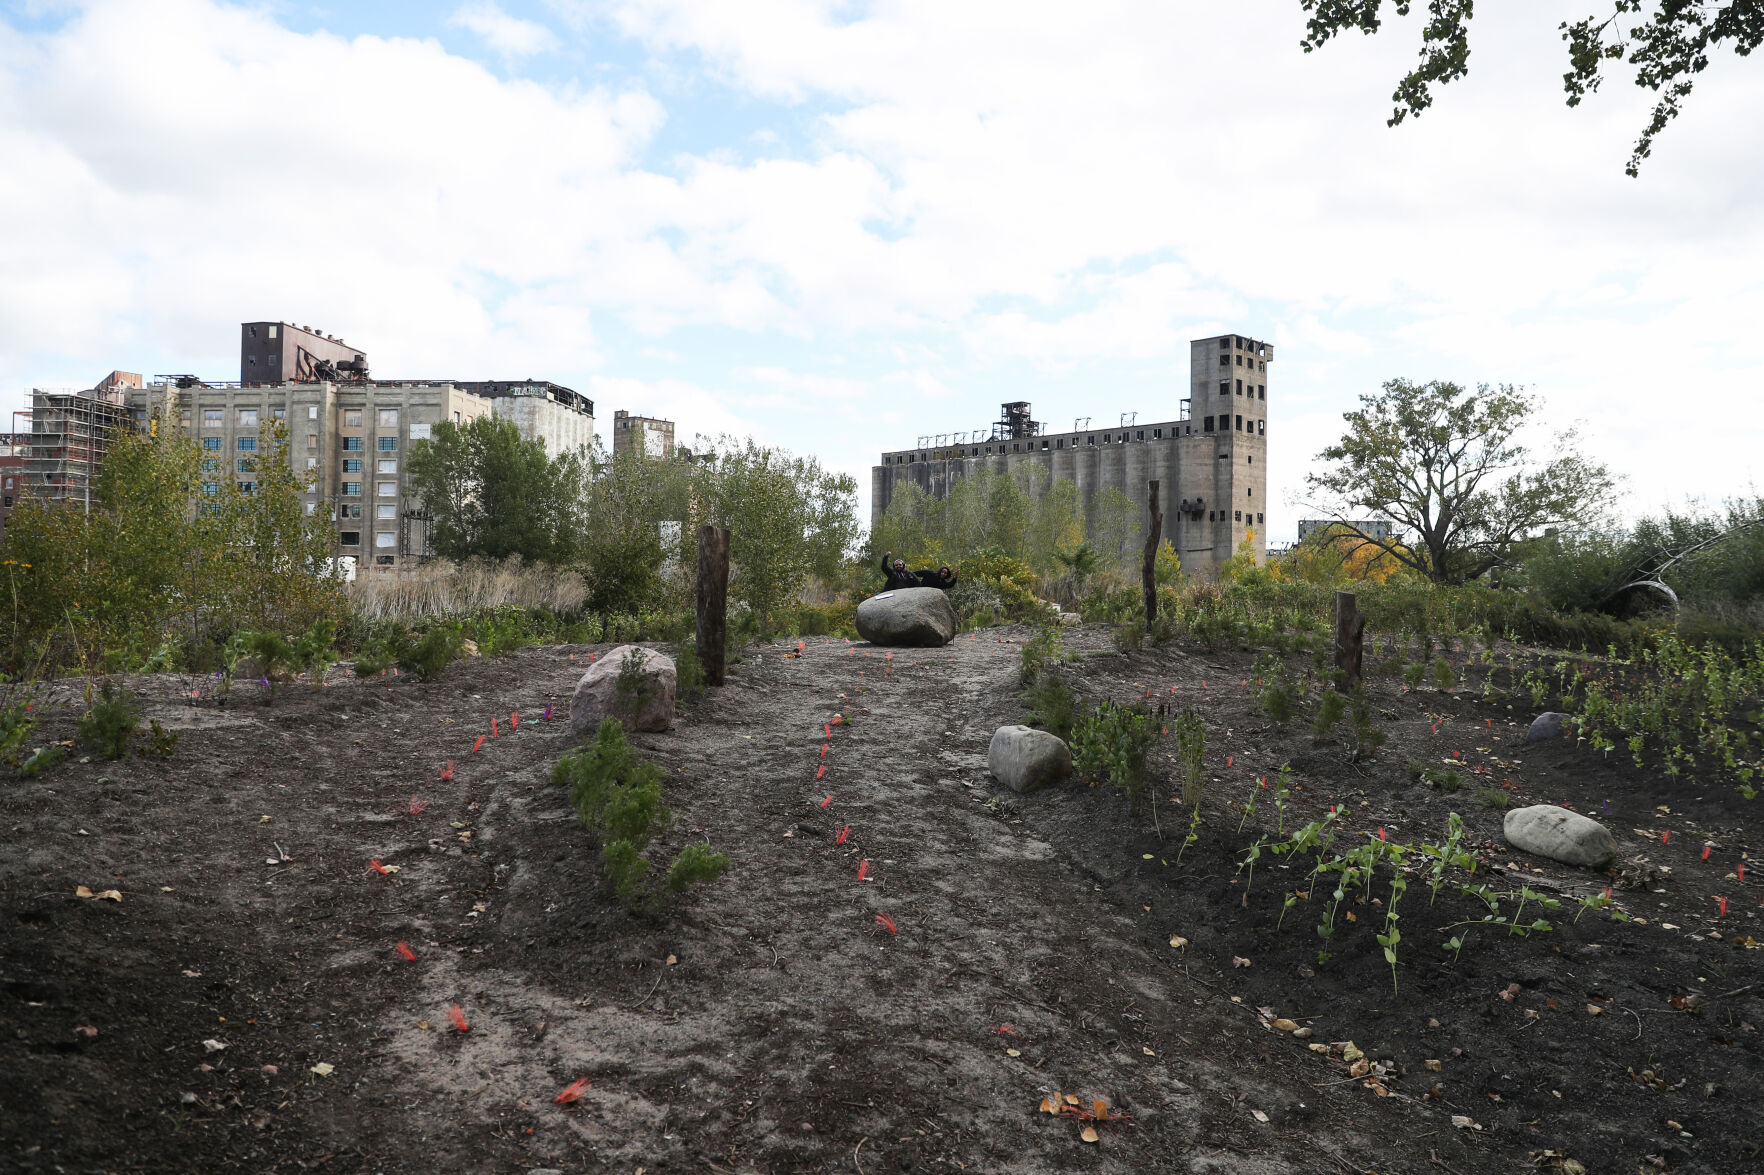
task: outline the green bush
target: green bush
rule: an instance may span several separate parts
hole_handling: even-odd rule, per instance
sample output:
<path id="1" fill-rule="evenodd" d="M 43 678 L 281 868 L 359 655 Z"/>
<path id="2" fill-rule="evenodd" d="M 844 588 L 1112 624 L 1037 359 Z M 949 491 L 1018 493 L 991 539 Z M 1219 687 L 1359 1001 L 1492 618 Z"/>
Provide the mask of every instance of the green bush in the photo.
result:
<path id="1" fill-rule="evenodd" d="M 1020 683 L 1026 686 L 1031 684 L 1047 669 L 1059 666 L 1067 661 L 1061 629 L 1053 624 L 1043 624 L 1038 626 L 1033 636 L 1024 642 L 1020 654 Z"/>
<path id="2" fill-rule="evenodd" d="M 1142 705 L 1126 706 L 1106 701 L 1078 722 L 1073 732 L 1072 745 L 1075 766 L 1085 776 L 1095 779 L 1107 779 L 1125 795 L 1135 813 L 1143 813 L 1149 806 L 1155 820 L 1157 800 L 1150 792 L 1147 758 L 1160 736 L 1159 725 Z"/>
<path id="3" fill-rule="evenodd" d="M 132 693 L 116 690 L 110 680 L 102 683 L 99 699 L 78 722 L 78 732 L 82 740 L 91 745 L 95 752 L 106 759 L 117 759 L 127 753 L 130 740 L 141 723 L 141 710 L 138 702 Z"/>
<path id="4" fill-rule="evenodd" d="M 17 773 L 24 778 L 32 778 L 40 775 L 67 757 L 67 748 L 58 743 L 38 749 L 21 763 Z"/>
<path id="5" fill-rule="evenodd" d="M 1339 691 L 1325 688 L 1320 699 L 1318 711 L 1312 727 L 1313 734 L 1320 739 L 1326 737 L 1332 728 L 1346 714 L 1346 700 Z"/>
<path id="6" fill-rule="evenodd" d="M 676 669 L 676 697 L 681 700 L 694 700 L 703 695 L 706 689 L 706 677 L 702 662 L 696 653 L 696 639 L 687 639 L 676 646 L 674 658 Z"/>
<path id="7" fill-rule="evenodd" d="M 1043 670 L 1029 686 L 1025 695 L 1031 709 L 1029 721 L 1070 743 L 1077 703 L 1074 693 L 1061 674 L 1054 669 L 1048 668 Z"/>
<path id="8" fill-rule="evenodd" d="M 27 707 L 30 703 L 23 697 L 15 697 L 8 700 L 0 710 L 0 764 L 15 768 L 20 761 L 22 751 L 36 724 L 33 716 Z"/>
<path id="9" fill-rule="evenodd" d="M 1142 646 L 1144 635 L 1144 626 L 1139 620 L 1117 623 L 1113 629 L 1113 642 L 1117 650 L 1124 653 L 1138 650 Z"/>
<path id="10" fill-rule="evenodd" d="M 643 884 L 651 863 L 645 854 L 654 838 L 672 825 L 672 815 L 661 802 L 662 769 L 640 757 L 625 738 L 620 722 L 610 717 L 602 722 L 592 743 L 562 757 L 553 772 L 553 782 L 569 788 L 570 801 L 600 847 L 606 881 L 623 904 L 636 906 L 654 893 Z M 665 890 L 678 894 L 694 883 L 712 881 L 727 866 L 727 859 L 700 844 L 684 847 L 666 873 Z"/>
<path id="11" fill-rule="evenodd" d="M 434 626 L 418 640 L 400 652 L 396 664 L 401 671 L 415 674 L 419 681 L 428 682 L 436 679 L 461 653 L 464 637 L 456 624 L 442 623 Z"/>

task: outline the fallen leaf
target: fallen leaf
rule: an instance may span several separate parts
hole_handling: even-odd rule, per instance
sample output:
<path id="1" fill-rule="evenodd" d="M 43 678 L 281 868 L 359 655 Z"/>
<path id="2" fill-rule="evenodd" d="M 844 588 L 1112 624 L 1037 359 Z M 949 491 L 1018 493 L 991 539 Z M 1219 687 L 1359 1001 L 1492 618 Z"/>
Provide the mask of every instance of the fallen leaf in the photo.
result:
<path id="1" fill-rule="evenodd" d="M 1295 1021 L 1285 1018 L 1277 1018 L 1272 1022 L 1272 1026 L 1276 1029 L 1283 1032 L 1294 1032 L 1300 1027 Z"/>
<path id="2" fill-rule="evenodd" d="M 1183 936 L 1177 935 L 1172 935 L 1169 941 L 1170 946 L 1177 949 L 1182 949 L 1189 945 L 1189 940 Z"/>
<path id="3" fill-rule="evenodd" d="M 676 955 L 670 954 L 666 960 L 666 965 L 671 966 L 676 965 L 678 961 Z"/>
<path id="4" fill-rule="evenodd" d="M 94 898 L 94 892 L 87 886 L 81 885 L 76 887 L 75 893 L 76 897 L 85 898 Z"/>
<path id="5" fill-rule="evenodd" d="M 1020 1057 L 1020 1050 L 1013 1048 L 1006 1049 L 1006 1055 L 1012 1057 Z"/>
<path id="6" fill-rule="evenodd" d="M 1343 1059 L 1350 1064 L 1363 1058 L 1364 1054 L 1353 1042 L 1347 1042 L 1342 1051 Z"/>
<path id="7" fill-rule="evenodd" d="M 1072 1106 L 1077 1106 L 1079 1103 L 1079 1099 L 1076 1095 L 1066 1094 L 1063 1095 L 1065 1103 Z"/>
<path id="8" fill-rule="evenodd" d="M 1598 1005 L 1589 1003 L 1586 1006 L 1587 1013 L 1595 1016 L 1603 1014 L 1604 1009 Z"/>
<path id="9" fill-rule="evenodd" d="M 121 892 L 115 889 L 111 889 L 100 892 L 96 895 L 97 899 L 102 900 L 106 899 L 121 903 L 123 899 Z"/>
<path id="10" fill-rule="evenodd" d="M 1443 1062 L 1437 1059 L 1426 1059 L 1423 1063 L 1426 1070 L 1434 1072 L 1439 1072 L 1443 1070 Z"/>
<path id="11" fill-rule="evenodd" d="M 1467 1116 L 1463 1115 L 1451 1115 L 1451 1123 L 1455 1128 L 1476 1130 L 1480 1131 L 1482 1127 Z"/>
<path id="12" fill-rule="evenodd" d="M 1370 1062 L 1363 1058 L 1353 1062 L 1348 1071 L 1351 1077 L 1363 1077 L 1369 1074 L 1371 1070 Z"/>
<path id="13" fill-rule="evenodd" d="M 311 1072 L 322 1077 L 330 1075 L 334 1070 L 334 1066 L 328 1062 L 320 1062 L 311 1067 Z"/>
<path id="14" fill-rule="evenodd" d="M 1322 1054 L 1327 1054 L 1330 1050 L 1327 1045 L 1320 1043 L 1313 1043 L 1307 1046 L 1311 1051 Z"/>
<path id="15" fill-rule="evenodd" d="M 1150 1048 L 1142 1045 L 1142 1053 L 1147 1056 L 1156 1056 L 1155 1052 Z"/>
<path id="16" fill-rule="evenodd" d="M 74 1027 L 73 1031 L 77 1034 L 83 1035 L 89 1039 L 95 1038 L 99 1035 L 99 1031 L 95 1026 L 87 1025 Z"/>
<path id="17" fill-rule="evenodd" d="M 1252 1117 L 1257 1121 L 1261 1123 L 1266 1123 L 1270 1120 L 1268 1116 L 1265 1112 L 1258 1110 L 1252 1110 Z"/>
<path id="18" fill-rule="evenodd" d="M 275 1076 L 279 1074 L 279 1067 L 273 1064 L 266 1064 L 260 1067 L 260 1071 L 271 1076 Z"/>
<path id="19" fill-rule="evenodd" d="M 224 1050 L 229 1046 L 225 1043 L 217 1039 L 210 1038 L 203 1041 L 202 1043 L 206 1051 L 211 1052 L 216 1052 Z"/>
<path id="20" fill-rule="evenodd" d="M 1039 1108 L 1039 1112 L 1054 1114 L 1058 1115 L 1059 1109 L 1056 1093 L 1053 1097 L 1044 1097 L 1041 1102 Z"/>
<path id="21" fill-rule="evenodd" d="M 1251 966 L 1252 964 L 1250 959 L 1238 956 L 1233 956 L 1232 961 L 1234 968 L 1246 968 Z"/>
<path id="22" fill-rule="evenodd" d="M 1093 1103 L 1093 1116 L 1098 1121 L 1106 1121 L 1109 1117 L 1108 1107 L 1106 1101 L 1096 1099 Z"/>
<path id="23" fill-rule="evenodd" d="M 1304 1039 L 1308 1038 L 1313 1034 L 1313 1030 L 1308 1026 L 1296 1028 L 1292 1034 L 1297 1039 Z"/>
<path id="24" fill-rule="evenodd" d="M 1095 1143 L 1099 1141 L 1099 1135 L 1093 1126 L 1086 1125 L 1082 1130 L 1080 1136 L 1081 1140 L 1087 1143 Z"/>

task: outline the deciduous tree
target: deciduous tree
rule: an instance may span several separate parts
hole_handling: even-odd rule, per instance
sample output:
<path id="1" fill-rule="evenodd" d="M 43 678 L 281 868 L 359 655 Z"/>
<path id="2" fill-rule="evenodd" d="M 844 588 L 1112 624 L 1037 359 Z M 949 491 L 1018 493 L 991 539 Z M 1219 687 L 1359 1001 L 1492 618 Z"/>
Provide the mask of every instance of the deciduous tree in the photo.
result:
<path id="1" fill-rule="evenodd" d="M 1581 525 L 1605 512 L 1615 485 L 1606 468 L 1575 453 L 1573 429 L 1558 430 L 1554 456 L 1539 464 L 1518 437 L 1536 403 L 1518 387 L 1479 385 L 1474 392 L 1443 380 L 1422 384 L 1398 379 L 1386 382 L 1381 393 L 1362 396 L 1362 409 L 1344 414 L 1348 432 L 1319 456 L 1331 466 L 1306 478 L 1320 509 L 1337 524 L 1336 535 L 1350 535 L 1439 583 L 1471 579 L 1504 562 L 1514 546 L 1550 526 Z M 1408 534 L 1382 538 L 1362 524 L 1375 519 L 1390 519 Z"/>
<path id="2" fill-rule="evenodd" d="M 578 518 L 587 473 L 583 454 L 572 452 L 548 454 L 542 441 L 522 439 L 514 422 L 485 414 L 462 426 L 445 421 L 434 426 L 432 439 L 416 441 L 407 462 L 411 488 L 432 515 L 430 538 L 436 554 L 459 561 L 476 556 L 498 559 L 517 554 L 529 561 L 568 563 L 577 555 Z"/>

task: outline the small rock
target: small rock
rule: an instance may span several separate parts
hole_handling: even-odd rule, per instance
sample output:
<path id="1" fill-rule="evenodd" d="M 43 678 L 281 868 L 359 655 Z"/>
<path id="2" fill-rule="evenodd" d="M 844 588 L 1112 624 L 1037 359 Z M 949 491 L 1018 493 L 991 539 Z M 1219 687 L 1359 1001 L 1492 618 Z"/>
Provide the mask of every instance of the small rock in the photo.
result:
<path id="1" fill-rule="evenodd" d="M 1067 777 L 1072 771 L 1072 757 L 1068 744 L 1051 733 L 1021 725 L 1009 725 L 996 729 L 989 745 L 987 760 L 991 773 L 1008 787 L 1019 793 L 1030 792 Z"/>
<path id="2" fill-rule="evenodd" d="M 1527 732 L 1525 740 L 1528 743 L 1555 740 L 1569 737 L 1571 733 L 1571 716 L 1557 712 L 1544 712 L 1534 719 Z"/>
<path id="3" fill-rule="evenodd" d="M 879 594 L 861 602 L 857 608 L 856 625 L 862 638 L 878 646 L 942 647 L 952 640 L 959 625 L 956 614 L 945 592 L 937 588 L 907 588 Z"/>
<path id="4" fill-rule="evenodd" d="M 1534 805 L 1508 811 L 1503 820 L 1503 833 L 1508 842 L 1520 850 L 1567 864 L 1603 869 L 1617 856 L 1616 840 L 1609 830 L 1598 821 L 1555 805 Z"/>
<path id="5" fill-rule="evenodd" d="M 608 651 L 580 679 L 572 696 L 570 714 L 572 732 L 579 737 L 593 735 L 603 720 L 609 717 L 618 718 L 628 730 L 655 731 L 670 729 L 674 720 L 677 676 L 674 662 L 663 653 L 635 645 L 624 645 Z M 626 659 L 634 654 L 641 659 L 642 684 L 637 697 L 621 697 L 618 691 L 618 681 Z"/>

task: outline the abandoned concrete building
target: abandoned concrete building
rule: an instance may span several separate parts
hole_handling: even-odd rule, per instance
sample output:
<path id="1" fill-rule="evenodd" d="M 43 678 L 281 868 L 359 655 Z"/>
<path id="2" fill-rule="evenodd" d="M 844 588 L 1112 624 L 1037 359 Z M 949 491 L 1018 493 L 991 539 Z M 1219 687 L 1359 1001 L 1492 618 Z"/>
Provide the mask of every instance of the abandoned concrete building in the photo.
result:
<path id="1" fill-rule="evenodd" d="M 1142 504 L 1140 536 L 1150 517 L 1144 508 L 1149 481 L 1159 481 L 1165 533 L 1189 571 L 1212 575 L 1250 537 L 1257 562 L 1265 561 L 1267 393 L 1267 365 L 1274 358 L 1271 344 L 1235 334 L 1191 341 L 1189 390 L 1173 418 L 1142 425 L 1133 413 L 1123 414 L 1115 426 L 1094 428 L 1082 417 L 1069 432 L 1052 432 L 1032 418 L 1028 402 L 1006 403 L 997 423 L 975 432 L 921 436 L 913 449 L 886 452 L 872 471 L 872 529 L 880 521 L 900 487 L 912 482 L 934 498 L 944 497 L 956 481 L 981 470 L 1011 473 L 1028 466 L 1047 470 L 1049 483 L 1064 479 L 1078 486 L 1089 526 L 1097 493 L 1113 488 Z"/>

